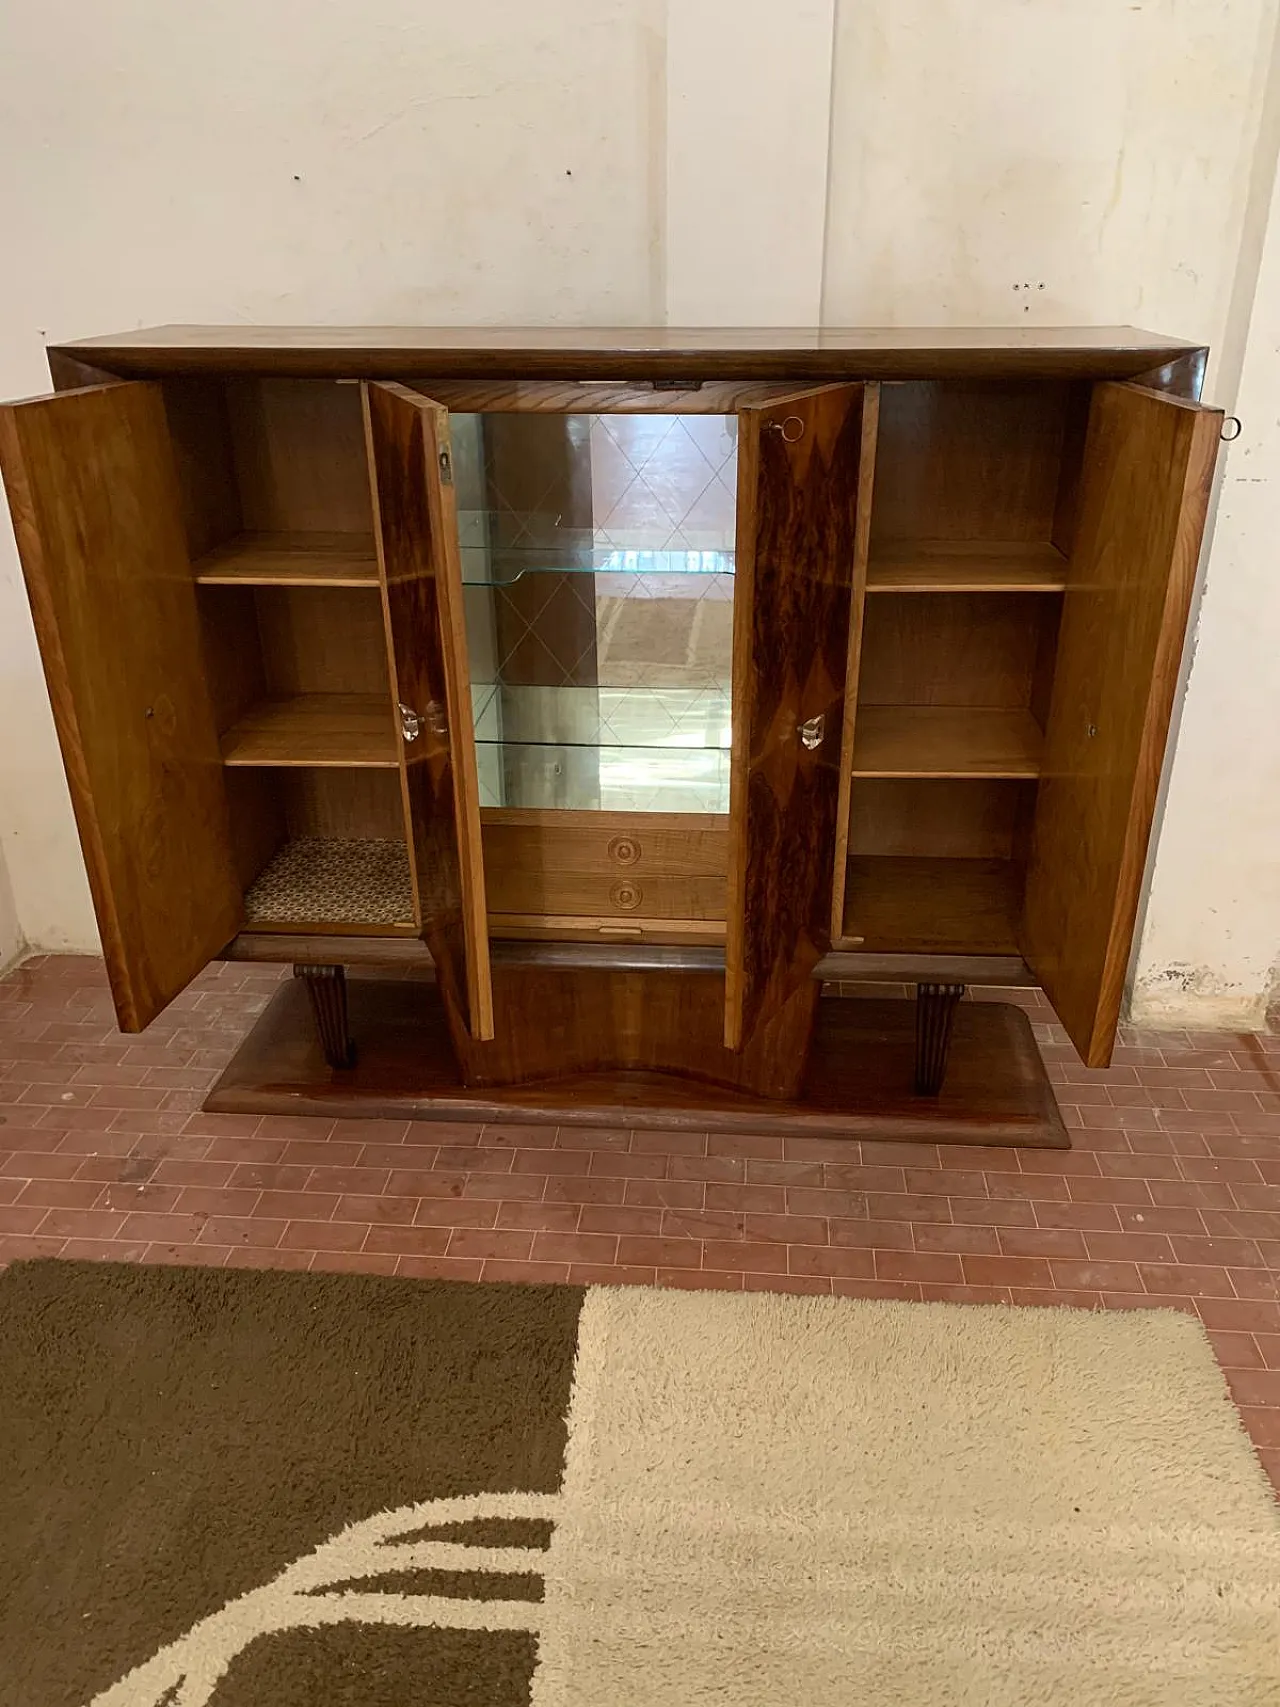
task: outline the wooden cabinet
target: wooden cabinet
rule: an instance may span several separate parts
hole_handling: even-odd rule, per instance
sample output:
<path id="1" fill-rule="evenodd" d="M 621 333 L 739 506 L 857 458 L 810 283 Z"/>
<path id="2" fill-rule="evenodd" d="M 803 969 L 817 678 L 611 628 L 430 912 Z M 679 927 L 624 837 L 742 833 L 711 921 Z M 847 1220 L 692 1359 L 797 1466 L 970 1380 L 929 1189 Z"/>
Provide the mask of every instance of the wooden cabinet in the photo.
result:
<path id="1" fill-rule="evenodd" d="M 430 964 L 460 1086 L 517 1085 L 569 1073 L 675 1074 L 744 1098 L 803 1099 L 822 980 L 1043 984 L 1085 1061 L 1105 1065 L 1113 1044 L 1221 418 L 1196 401 L 1203 350 L 1131 330 L 987 333 L 557 333 L 161 328 L 54 350 L 55 394 L 0 409 L 0 454 L 122 1028 L 140 1030 L 211 959 L 225 952 L 310 965 Z M 330 1033 L 343 1022 L 329 985 L 321 998 Z"/>

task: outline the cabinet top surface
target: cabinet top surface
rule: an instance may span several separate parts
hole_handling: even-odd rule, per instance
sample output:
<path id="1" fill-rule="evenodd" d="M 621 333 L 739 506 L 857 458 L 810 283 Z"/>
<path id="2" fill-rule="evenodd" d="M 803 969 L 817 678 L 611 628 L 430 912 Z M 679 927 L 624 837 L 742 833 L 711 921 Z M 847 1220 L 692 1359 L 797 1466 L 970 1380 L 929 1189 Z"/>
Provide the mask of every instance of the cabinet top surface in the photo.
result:
<path id="1" fill-rule="evenodd" d="M 669 373 L 683 377 L 907 378 L 1012 373 L 1126 377 L 1202 351 L 1202 345 L 1129 327 L 891 328 L 437 328 L 406 326 L 216 326 L 170 325 L 74 341 L 52 352 L 113 373 L 138 375 L 204 371 L 379 377 L 389 376 L 501 374 L 508 377 L 613 378 Z"/>

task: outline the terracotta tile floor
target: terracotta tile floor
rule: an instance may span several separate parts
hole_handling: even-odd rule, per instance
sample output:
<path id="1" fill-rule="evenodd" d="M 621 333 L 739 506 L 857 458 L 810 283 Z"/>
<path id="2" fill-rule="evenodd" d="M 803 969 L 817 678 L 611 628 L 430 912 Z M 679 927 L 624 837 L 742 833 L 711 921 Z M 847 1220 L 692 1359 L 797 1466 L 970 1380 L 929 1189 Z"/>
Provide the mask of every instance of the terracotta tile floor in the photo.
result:
<path id="1" fill-rule="evenodd" d="M 1071 1153 L 667 1133 L 201 1115 L 202 1095 L 284 973 L 245 965 L 213 967 L 141 1037 L 116 1032 L 101 962 L 81 957 L 36 957 L 0 981 L 0 1262 L 33 1255 L 357 1270 L 407 1275 L 757 1288 L 881 1297 L 1123 1308 L 1170 1306 L 1199 1314 L 1210 1333 L 1245 1422 L 1273 1481 L 1280 1487 L 1280 1036 L 1126 1030 L 1109 1071 L 1083 1070 L 1038 992 L 1014 992 L 1029 1007 L 1074 1140 Z"/>

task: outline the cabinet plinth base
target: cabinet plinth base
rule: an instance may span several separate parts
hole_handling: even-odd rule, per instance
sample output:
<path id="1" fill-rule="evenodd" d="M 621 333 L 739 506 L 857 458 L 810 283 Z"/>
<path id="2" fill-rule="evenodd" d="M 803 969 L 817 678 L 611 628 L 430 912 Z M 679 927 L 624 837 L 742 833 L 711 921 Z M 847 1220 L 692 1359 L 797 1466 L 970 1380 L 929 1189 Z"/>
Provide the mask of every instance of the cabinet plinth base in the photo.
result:
<path id="1" fill-rule="evenodd" d="M 350 1029 L 360 1048 L 354 1068 L 336 1070 L 325 1063 L 300 981 L 283 984 L 203 1104 L 207 1111 L 534 1124 L 709 1130 L 1068 1148 L 1069 1140 L 1024 1012 L 1009 1004 L 972 1002 L 956 1009 L 946 1081 L 937 1095 L 919 1096 L 912 1091 L 916 1054 L 915 1006 L 905 999 L 833 999 L 821 1001 L 803 1101 L 775 1101 L 668 1074 L 641 1072 L 585 1072 L 477 1091 L 462 1084 L 452 1055 L 438 992 L 427 982 L 354 978 L 347 983 Z"/>

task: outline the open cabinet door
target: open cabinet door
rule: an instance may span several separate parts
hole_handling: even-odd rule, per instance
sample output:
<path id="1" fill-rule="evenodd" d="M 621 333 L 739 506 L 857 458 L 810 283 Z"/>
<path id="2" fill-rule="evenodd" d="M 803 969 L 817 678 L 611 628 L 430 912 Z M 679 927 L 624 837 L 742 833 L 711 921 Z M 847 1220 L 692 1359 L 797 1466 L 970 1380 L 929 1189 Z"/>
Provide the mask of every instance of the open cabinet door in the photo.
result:
<path id="1" fill-rule="evenodd" d="M 462 582 L 446 407 L 396 383 L 368 383 L 362 388 L 393 691 L 399 703 L 400 759 L 415 901 L 423 934 L 435 960 L 441 993 L 457 1022 L 476 1040 L 492 1039 L 494 1028 L 476 760 L 471 712 Z"/>
<path id="2" fill-rule="evenodd" d="M 135 383 L 95 387 L 0 407 L 0 458 L 120 1027 L 140 1031 L 237 932 L 244 910 L 232 860 L 219 742 L 203 669 L 195 590 L 188 557 L 175 468 L 160 387 Z"/>
<path id="3" fill-rule="evenodd" d="M 857 532 L 861 477 L 869 482 L 869 458 L 863 457 L 865 385 L 820 386 L 738 411 L 738 516 L 734 603 L 730 842 L 726 950 L 725 1046 L 739 1049 L 811 981 L 814 967 L 830 946 L 831 902 L 840 780 L 840 750 L 853 592 L 866 539 Z"/>
<path id="4" fill-rule="evenodd" d="M 1222 417 L 1222 412 L 1129 384 L 1107 382 L 1094 388 L 1081 473 L 1079 502 L 1032 836 L 1023 928 L 1023 953 L 1087 1066 L 1107 1065 L 1114 1042 Z"/>

